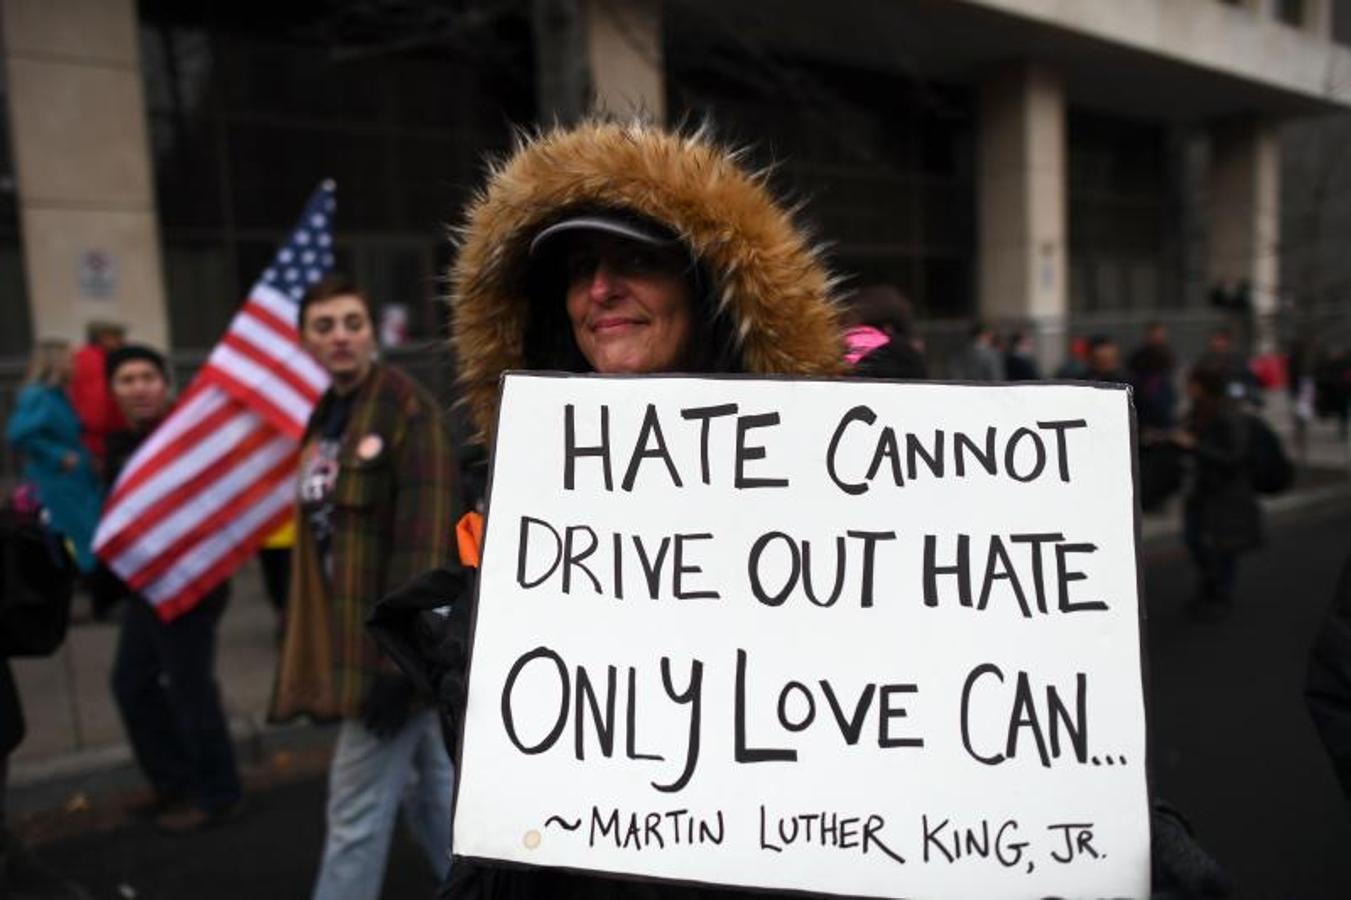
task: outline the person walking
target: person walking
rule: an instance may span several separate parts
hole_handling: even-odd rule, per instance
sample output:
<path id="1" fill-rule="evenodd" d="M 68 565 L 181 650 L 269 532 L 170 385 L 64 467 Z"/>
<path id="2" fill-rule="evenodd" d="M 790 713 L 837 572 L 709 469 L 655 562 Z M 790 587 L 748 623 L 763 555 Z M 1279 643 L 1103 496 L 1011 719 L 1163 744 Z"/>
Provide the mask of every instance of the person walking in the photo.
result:
<path id="1" fill-rule="evenodd" d="M 1166 326 L 1157 322 L 1147 325 L 1143 342 L 1132 352 L 1127 361 L 1127 376 L 1133 389 L 1138 426 L 1142 431 L 1149 430 L 1164 432 L 1171 431 L 1176 422 L 1177 393 L 1174 383 L 1176 365 L 1175 357 L 1169 342 Z"/>
<path id="2" fill-rule="evenodd" d="M 1218 365 L 1199 365 L 1188 375 L 1187 392 L 1192 406 L 1181 429 L 1174 432 L 1174 442 L 1192 458 L 1191 480 L 1184 504 L 1184 541 L 1199 571 L 1200 583 L 1190 611 L 1199 618 L 1222 613 L 1232 605 L 1239 555 L 1260 545 L 1262 538 L 1262 514 L 1251 479 L 1250 430 L 1238 405 L 1243 401 L 1230 393 L 1230 371 Z"/>
<path id="3" fill-rule="evenodd" d="M 0 898 L 7 900 L 87 900 L 89 894 L 31 851 L 8 826 L 6 816 L 6 790 L 10 754 L 21 745 L 27 731 L 22 705 L 9 663 L 11 657 L 45 657 L 55 652 L 66 638 L 75 572 L 63 541 L 41 522 L 37 510 L 14 504 L 0 508 L 0 624 Z"/>
<path id="4" fill-rule="evenodd" d="M 34 485 L 53 529 L 69 541 L 75 563 L 81 572 L 91 572 L 96 562 L 90 547 L 100 514 L 102 492 L 93 458 L 80 439 L 80 423 L 66 393 L 72 371 L 70 346 L 63 340 L 41 340 L 31 354 L 26 378 L 6 427 L 6 438 L 24 457 L 23 477 Z"/>
<path id="5" fill-rule="evenodd" d="M 312 412 L 302 444 L 289 605 L 271 717 L 276 722 L 300 715 L 342 721 L 329 773 L 325 844 L 313 895 L 316 900 L 373 900 L 380 892 L 396 812 L 402 799 L 406 819 L 440 880 L 448 873 L 453 771 L 435 712 L 417 696 L 413 682 L 382 654 L 363 626 L 378 598 L 419 573 L 452 560 L 454 519 L 452 454 L 446 423 L 435 399 L 402 371 L 377 359 L 371 312 L 366 296 L 347 278 L 333 274 L 313 285 L 300 302 L 299 323 L 302 345 L 330 375 L 331 385 Z"/>
<path id="6" fill-rule="evenodd" d="M 112 690 L 138 764 L 153 788 L 151 798 L 128 809 L 134 815 L 152 818 L 161 831 L 189 834 L 230 821 L 242 811 L 243 793 L 215 671 L 216 633 L 229 598 L 229 581 L 212 590 L 191 609 L 165 622 L 148 600 L 126 586 L 104 567 L 99 572 L 110 594 L 121 594 L 123 607 L 120 633 L 111 676 Z M 110 483 L 171 410 L 168 373 L 164 356 L 150 347 L 131 344 L 115 349 L 107 358 L 107 381 L 129 426 L 126 431 L 109 433 L 107 446 Z"/>
<path id="7" fill-rule="evenodd" d="M 953 379 L 977 382 L 997 382 L 1005 379 L 1004 357 L 996 343 L 994 331 L 983 322 L 976 322 L 969 329 L 968 342 L 949 363 L 949 374 Z"/>
<path id="8" fill-rule="evenodd" d="M 868 377 L 907 379 L 922 379 L 928 376 L 923 343 L 914 333 L 911 303 L 892 285 L 871 285 L 855 291 L 845 299 L 842 320 L 845 327 L 844 340 L 846 348 L 845 360 L 851 367 L 852 374 Z"/>
<path id="9" fill-rule="evenodd" d="M 74 352 L 73 369 L 69 390 L 72 404 L 80 421 L 82 439 L 101 470 L 105 462 L 106 438 L 112 432 L 125 430 L 127 424 L 109 388 L 106 373 L 107 355 L 125 343 L 126 329 L 119 323 L 100 320 L 88 322 L 86 330 L 86 344 Z"/>

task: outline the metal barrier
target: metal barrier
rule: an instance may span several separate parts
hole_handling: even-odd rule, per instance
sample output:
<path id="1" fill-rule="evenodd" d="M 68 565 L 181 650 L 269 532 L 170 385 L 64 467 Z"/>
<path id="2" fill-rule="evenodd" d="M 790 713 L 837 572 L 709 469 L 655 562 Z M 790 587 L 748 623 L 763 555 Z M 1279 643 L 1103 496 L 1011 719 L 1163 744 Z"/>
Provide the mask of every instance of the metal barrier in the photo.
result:
<path id="1" fill-rule="evenodd" d="M 1062 346 L 1041 346 L 1038 355 L 1049 375 L 1064 354 L 1063 344 L 1073 335 L 1106 335 L 1119 343 L 1124 358 L 1141 339 L 1146 324 L 1159 321 L 1169 328 L 1172 345 L 1183 367 L 1200 355 L 1210 334 L 1220 326 L 1237 324 L 1236 333 L 1242 343 L 1246 335 L 1237 318 L 1213 309 L 1190 310 L 1071 315 L 1061 332 L 1046 339 L 1058 341 Z M 454 361 L 446 341 L 434 340 L 383 351 L 384 356 L 407 371 L 451 409 L 452 434 L 456 441 L 467 440 L 474 430 L 460 409 L 454 405 L 453 379 Z M 1277 314 L 1261 324 L 1285 347 L 1295 335 L 1315 335 L 1325 349 L 1351 346 L 1351 307 L 1331 304 L 1302 311 L 1301 315 Z M 919 321 L 915 330 L 925 340 L 931 375 L 943 377 L 948 361 L 966 344 L 970 321 L 954 319 Z M 25 361 L 12 358 L 0 358 L 0 423 L 7 422 L 24 377 Z M 207 356 L 203 351 L 188 351 L 169 355 L 175 386 L 188 386 Z M 18 458 L 12 448 L 0 440 L 0 487 L 8 487 L 18 476 Z"/>

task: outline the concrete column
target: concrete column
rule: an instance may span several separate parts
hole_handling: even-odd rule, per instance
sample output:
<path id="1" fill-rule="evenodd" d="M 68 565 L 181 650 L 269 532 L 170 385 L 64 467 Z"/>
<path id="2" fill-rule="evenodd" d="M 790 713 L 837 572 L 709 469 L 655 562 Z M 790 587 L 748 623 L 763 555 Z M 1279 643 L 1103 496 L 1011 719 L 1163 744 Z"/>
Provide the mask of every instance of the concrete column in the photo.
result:
<path id="1" fill-rule="evenodd" d="M 662 49 L 661 0 L 533 0 L 533 26 L 537 49 L 539 113 L 543 121 L 573 122 L 590 109 L 626 115 L 640 112 L 659 122 L 665 119 L 664 59 Z"/>
<path id="2" fill-rule="evenodd" d="M 164 347 L 168 336 L 134 0 L 0 0 L 0 21 L 9 91 L 10 121 L 31 316 L 35 335 L 81 339 L 88 319 L 113 319 L 129 325 L 132 339 Z"/>
<path id="3" fill-rule="evenodd" d="M 1027 322 L 1036 330 L 1039 360 L 1051 367 L 1064 355 L 1067 310 L 1067 209 L 1066 116 L 1063 86 L 1057 73 L 1036 64 L 1015 64 L 990 72 L 981 85 L 979 107 L 979 317 L 992 323 Z"/>
<path id="4" fill-rule="evenodd" d="M 1278 302 L 1280 209 L 1279 204 L 1280 147 L 1278 131 L 1272 123 L 1250 118 L 1218 124 L 1211 130 L 1208 273 L 1210 284 L 1232 288 L 1245 283 L 1249 288 L 1257 329 L 1254 349 L 1262 351 L 1270 348 L 1272 319 Z"/>
<path id="5" fill-rule="evenodd" d="M 1311 35 L 1322 40 L 1332 40 L 1333 17 L 1332 0 L 1305 0 L 1306 5 L 1304 27 Z"/>
<path id="6" fill-rule="evenodd" d="M 624 114 L 643 112 L 659 122 L 665 118 L 664 59 L 662 49 L 661 0 L 587 0 L 588 45 L 594 100 L 597 109 Z"/>

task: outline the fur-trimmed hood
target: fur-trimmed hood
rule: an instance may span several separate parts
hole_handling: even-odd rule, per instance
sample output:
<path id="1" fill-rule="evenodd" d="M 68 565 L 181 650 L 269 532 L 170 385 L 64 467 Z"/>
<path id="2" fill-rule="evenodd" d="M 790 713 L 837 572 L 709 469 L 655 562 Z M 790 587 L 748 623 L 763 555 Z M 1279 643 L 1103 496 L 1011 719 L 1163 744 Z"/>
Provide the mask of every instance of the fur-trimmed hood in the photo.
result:
<path id="1" fill-rule="evenodd" d="M 727 316 L 741 371 L 758 374 L 826 374 L 840 371 L 841 345 L 831 279 L 814 246 L 770 193 L 763 176 L 743 169 L 736 153 L 714 142 L 704 129 L 683 135 L 646 124 L 595 121 L 522 139 L 512 156 L 491 168 L 488 184 L 469 207 L 450 284 L 454 319 L 452 339 L 459 362 L 459 389 L 481 434 L 490 435 L 496 417 L 499 377 L 505 370 L 529 368 L 524 346 L 532 308 L 526 280 L 529 243 L 538 231 L 571 209 L 594 207 L 630 210 L 672 229 L 697 258 L 710 280 L 718 314 Z"/>

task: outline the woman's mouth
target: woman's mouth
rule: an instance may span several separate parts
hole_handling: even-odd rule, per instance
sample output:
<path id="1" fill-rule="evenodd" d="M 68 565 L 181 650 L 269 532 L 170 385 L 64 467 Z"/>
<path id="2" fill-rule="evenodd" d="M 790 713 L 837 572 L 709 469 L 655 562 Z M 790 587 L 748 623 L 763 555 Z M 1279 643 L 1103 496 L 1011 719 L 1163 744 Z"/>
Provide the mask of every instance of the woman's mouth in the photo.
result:
<path id="1" fill-rule="evenodd" d="M 605 317 L 592 323 L 591 330 L 598 335 L 621 333 L 627 330 L 641 326 L 643 322 L 635 318 L 621 317 Z"/>

